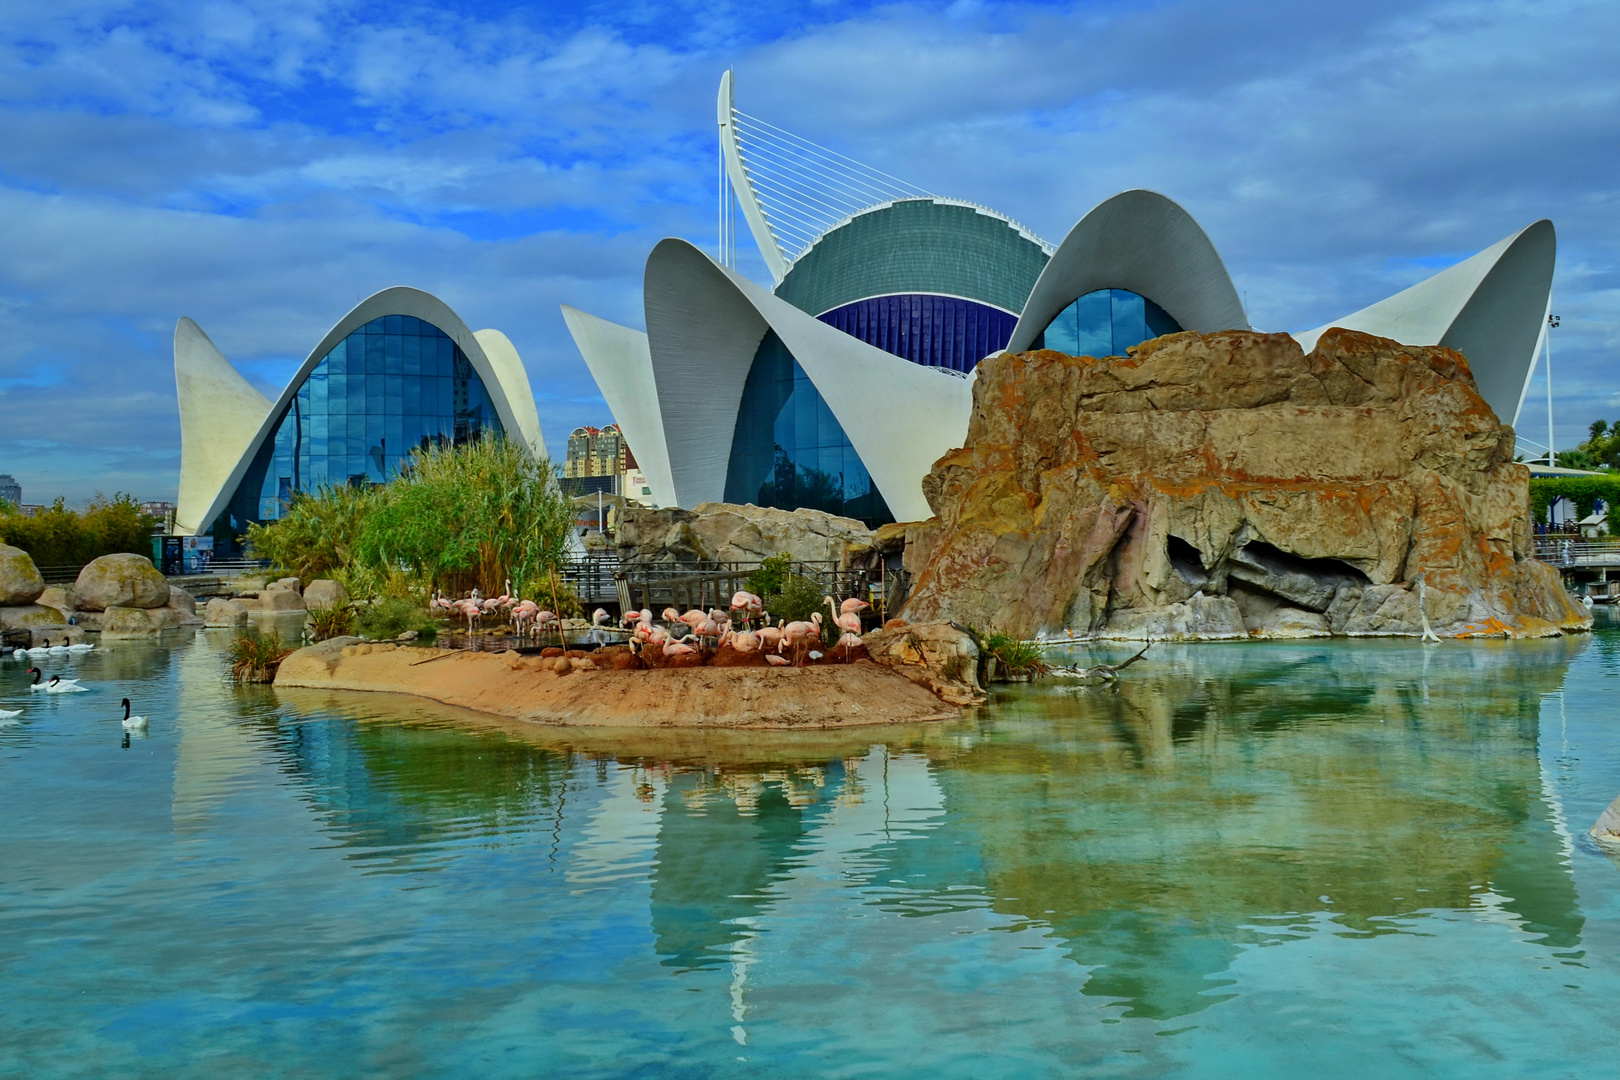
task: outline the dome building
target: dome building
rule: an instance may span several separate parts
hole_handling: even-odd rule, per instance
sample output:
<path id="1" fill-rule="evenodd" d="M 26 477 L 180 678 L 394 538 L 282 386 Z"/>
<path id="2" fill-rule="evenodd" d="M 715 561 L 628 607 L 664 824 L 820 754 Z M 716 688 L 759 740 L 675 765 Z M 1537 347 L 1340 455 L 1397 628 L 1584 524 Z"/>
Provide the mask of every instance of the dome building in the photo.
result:
<path id="1" fill-rule="evenodd" d="M 649 254 L 644 275 L 645 333 L 563 306 L 564 319 L 660 505 L 690 506 L 709 501 L 819 509 L 876 524 L 931 516 L 920 485 L 935 460 L 965 440 L 974 369 L 982 358 L 999 352 L 1049 348 L 1077 355 L 1122 355 L 1129 347 L 1170 332 L 1250 329 L 1243 306 L 1214 244 L 1186 210 L 1159 193 L 1135 189 L 1115 195 L 1087 213 L 1055 248 L 1000 213 L 924 191 L 827 150 L 735 109 L 730 72 L 722 78 L 717 113 L 722 169 L 718 259 L 681 239 L 664 239 Z M 1467 355 L 1483 396 L 1503 420 L 1516 420 L 1544 330 L 1556 245 L 1552 224 L 1544 219 L 1417 285 L 1332 323 L 1418 345 L 1447 344 Z M 774 280 L 769 290 L 735 272 L 738 211 Z M 1327 326 L 1294 335 L 1307 350 Z"/>
<path id="2" fill-rule="evenodd" d="M 175 329 L 174 352 L 182 437 L 180 488 L 175 517 L 177 534 L 214 536 L 216 553 L 233 553 L 248 524 L 278 519 L 295 495 L 325 486 L 381 484 L 396 475 L 414 449 L 474 441 L 492 433 L 517 439 L 543 457 L 543 440 L 527 375 L 513 344 L 498 330 L 473 331 L 442 301 L 417 289 L 396 287 L 372 295 L 344 316 L 313 349 L 275 402 L 268 400 L 233 368 L 193 319 L 180 318 Z"/>

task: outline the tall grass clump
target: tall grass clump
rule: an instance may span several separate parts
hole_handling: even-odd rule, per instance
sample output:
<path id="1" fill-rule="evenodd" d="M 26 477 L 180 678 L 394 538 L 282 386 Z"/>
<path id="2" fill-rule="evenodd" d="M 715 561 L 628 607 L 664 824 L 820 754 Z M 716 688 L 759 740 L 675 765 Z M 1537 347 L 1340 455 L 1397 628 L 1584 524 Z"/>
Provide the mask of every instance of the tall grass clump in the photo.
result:
<path id="1" fill-rule="evenodd" d="M 157 520 L 142 512 L 138 503 L 129 494 L 117 493 L 111 497 L 98 494 L 81 510 L 69 509 L 61 497 L 29 518 L 23 517 L 17 507 L 0 501 L 0 541 L 27 552 L 37 566 L 71 566 L 85 564 L 103 555 L 128 552 L 152 557 L 151 535 Z"/>
<path id="2" fill-rule="evenodd" d="M 536 595 L 564 555 L 574 515 L 547 462 L 531 455 L 526 448 L 498 436 L 459 446 L 433 447 L 416 452 L 409 468 L 377 492 L 377 506 L 367 514 L 357 547 L 358 562 L 376 568 L 399 565 L 413 569 L 429 588 L 460 595 L 476 587 L 487 595 L 501 594 L 509 580 L 526 595 Z"/>
<path id="3" fill-rule="evenodd" d="M 340 485 L 320 487 L 316 492 L 296 495 L 280 519 L 272 522 L 250 524 L 245 538 L 249 556 L 267 560 L 275 567 L 283 569 L 306 581 L 337 576 L 354 566 L 357 542 L 362 528 L 377 501 L 376 489 Z"/>
<path id="4" fill-rule="evenodd" d="M 228 658 L 232 663 L 232 673 L 239 682 L 252 682 L 261 683 L 273 681 L 280 663 L 295 650 L 286 646 L 277 632 L 265 634 L 241 634 L 234 640 L 228 650 Z"/>
<path id="5" fill-rule="evenodd" d="M 354 596 L 420 598 L 435 590 L 462 596 L 475 587 L 486 595 L 500 595 L 509 582 L 526 596 L 544 597 L 549 590 L 551 572 L 564 556 L 574 514 L 547 461 L 533 457 L 525 447 L 497 436 L 458 446 L 432 447 L 416 451 L 400 474 L 385 484 L 367 488 L 331 487 L 297 498 L 279 521 L 250 526 L 247 538 L 249 552 L 303 578 L 334 577 Z"/>
<path id="6" fill-rule="evenodd" d="M 1044 674 L 1049 670 L 1039 646 L 1003 632 L 992 632 L 983 638 L 983 649 L 996 663 L 998 672 L 1012 677 L 1023 678 Z"/>

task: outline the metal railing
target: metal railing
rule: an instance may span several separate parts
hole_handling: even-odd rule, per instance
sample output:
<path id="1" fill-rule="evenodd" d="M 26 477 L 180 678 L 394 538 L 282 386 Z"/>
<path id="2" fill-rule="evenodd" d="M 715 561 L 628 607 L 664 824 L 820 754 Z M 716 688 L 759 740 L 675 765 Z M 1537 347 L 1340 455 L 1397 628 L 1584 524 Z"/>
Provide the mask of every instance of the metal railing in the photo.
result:
<path id="1" fill-rule="evenodd" d="M 37 567 L 46 585 L 61 585 L 74 583 L 85 564 L 42 566 Z"/>
<path id="2" fill-rule="evenodd" d="M 1535 555 L 1538 560 L 1562 569 L 1586 567 L 1620 566 L 1620 538 L 1590 538 L 1554 535 L 1546 535 L 1535 538 Z"/>

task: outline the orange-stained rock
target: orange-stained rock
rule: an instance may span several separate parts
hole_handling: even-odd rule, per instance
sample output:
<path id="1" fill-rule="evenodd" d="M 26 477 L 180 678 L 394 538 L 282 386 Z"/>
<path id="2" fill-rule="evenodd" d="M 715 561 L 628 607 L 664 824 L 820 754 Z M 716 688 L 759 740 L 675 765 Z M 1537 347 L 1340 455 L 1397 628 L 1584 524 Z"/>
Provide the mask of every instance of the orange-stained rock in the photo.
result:
<path id="1" fill-rule="evenodd" d="M 904 614 L 911 621 L 949 620 L 1026 636 L 1067 633 L 1144 638 L 1209 638 L 1422 633 L 1425 618 L 1436 634 L 1538 636 L 1591 627 L 1591 616 L 1568 597 L 1555 570 L 1533 560 L 1526 469 L 1512 462 L 1514 436 L 1479 396 L 1465 358 L 1449 348 L 1411 346 L 1335 328 L 1307 356 L 1289 335 L 1232 331 L 1167 335 L 1105 360 L 1043 352 L 990 357 L 978 367 L 967 445 L 940 458 L 923 487 L 937 517 L 913 530 L 927 540 Z"/>

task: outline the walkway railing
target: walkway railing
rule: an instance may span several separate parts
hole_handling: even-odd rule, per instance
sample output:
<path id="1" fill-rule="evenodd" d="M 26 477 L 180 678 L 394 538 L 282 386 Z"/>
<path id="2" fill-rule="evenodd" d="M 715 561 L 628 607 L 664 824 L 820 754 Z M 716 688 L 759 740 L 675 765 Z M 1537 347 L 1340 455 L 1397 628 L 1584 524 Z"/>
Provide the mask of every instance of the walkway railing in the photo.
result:
<path id="1" fill-rule="evenodd" d="M 1620 566 L 1620 538 L 1586 538 L 1554 535 L 1537 537 L 1535 541 L 1535 558 L 1562 569 L 1590 567 Z"/>

